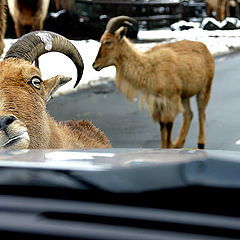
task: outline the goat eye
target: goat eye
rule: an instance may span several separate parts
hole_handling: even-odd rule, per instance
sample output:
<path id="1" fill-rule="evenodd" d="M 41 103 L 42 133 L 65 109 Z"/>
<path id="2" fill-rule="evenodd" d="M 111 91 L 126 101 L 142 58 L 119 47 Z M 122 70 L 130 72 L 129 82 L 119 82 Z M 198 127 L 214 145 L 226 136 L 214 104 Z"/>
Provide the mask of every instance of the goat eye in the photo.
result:
<path id="1" fill-rule="evenodd" d="M 111 41 L 108 41 L 108 40 L 103 43 L 107 46 L 109 46 L 111 43 Z"/>
<path id="2" fill-rule="evenodd" d="M 36 89 L 40 90 L 42 81 L 41 79 L 37 77 L 34 77 L 28 82 L 36 88 Z"/>

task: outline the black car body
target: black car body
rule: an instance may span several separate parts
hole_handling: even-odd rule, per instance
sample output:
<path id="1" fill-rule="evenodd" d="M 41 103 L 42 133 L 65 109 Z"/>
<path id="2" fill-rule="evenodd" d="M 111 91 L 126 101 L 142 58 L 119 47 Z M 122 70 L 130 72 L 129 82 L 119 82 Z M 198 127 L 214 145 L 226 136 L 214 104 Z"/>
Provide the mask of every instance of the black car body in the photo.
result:
<path id="1" fill-rule="evenodd" d="M 240 153 L 227 151 L 207 151 L 190 149 L 170 150 L 142 149 L 112 149 L 102 150 L 92 149 L 83 151 L 79 150 L 66 151 L 62 150 L 41 150 L 2 152 L 0 158 L 0 237 L 16 239 L 174 239 L 240 239 L 239 225 L 240 161 Z"/>

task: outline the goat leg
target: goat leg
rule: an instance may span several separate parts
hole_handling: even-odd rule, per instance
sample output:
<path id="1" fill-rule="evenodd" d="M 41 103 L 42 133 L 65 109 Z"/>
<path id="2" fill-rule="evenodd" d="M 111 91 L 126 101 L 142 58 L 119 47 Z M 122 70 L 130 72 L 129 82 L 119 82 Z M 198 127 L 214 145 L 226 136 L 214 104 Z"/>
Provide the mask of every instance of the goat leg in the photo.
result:
<path id="1" fill-rule="evenodd" d="M 159 122 L 160 126 L 161 140 L 161 148 L 170 148 L 174 147 L 172 145 L 172 134 L 173 122 L 169 122 L 165 123 L 163 122 Z"/>
<path id="2" fill-rule="evenodd" d="M 190 104 L 190 99 L 188 98 L 184 99 L 182 99 L 182 104 L 184 109 L 183 116 L 182 124 L 179 132 L 178 136 L 173 145 L 174 148 L 179 148 L 183 147 L 184 144 L 188 133 L 193 116 L 193 115 Z"/>

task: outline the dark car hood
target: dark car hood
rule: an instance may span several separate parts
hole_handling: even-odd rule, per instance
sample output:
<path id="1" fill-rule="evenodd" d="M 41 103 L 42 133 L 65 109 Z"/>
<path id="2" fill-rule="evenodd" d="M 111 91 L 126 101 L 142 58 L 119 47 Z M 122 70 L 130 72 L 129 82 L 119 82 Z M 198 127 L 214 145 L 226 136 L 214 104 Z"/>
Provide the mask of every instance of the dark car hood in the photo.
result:
<path id="1" fill-rule="evenodd" d="M 80 182 L 105 191 L 116 192 L 140 192 L 195 185 L 226 188 L 240 188 L 240 152 L 212 150 L 178 149 L 116 149 L 113 148 L 109 149 L 70 150 L 33 150 L 11 151 L 4 151 L 0 152 L 0 185 L 48 185 L 61 186 L 73 188 L 81 188 Z"/>

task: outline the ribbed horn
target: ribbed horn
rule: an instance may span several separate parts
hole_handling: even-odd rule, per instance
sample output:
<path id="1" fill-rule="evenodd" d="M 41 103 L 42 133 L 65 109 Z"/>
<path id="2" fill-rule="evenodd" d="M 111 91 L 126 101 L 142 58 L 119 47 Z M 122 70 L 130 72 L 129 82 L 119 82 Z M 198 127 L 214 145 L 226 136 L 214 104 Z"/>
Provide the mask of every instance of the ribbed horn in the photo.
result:
<path id="1" fill-rule="evenodd" d="M 71 59 L 75 65 L 77 69 L 77 80 L 74 86 L 74 89 L 78 84 L 82 76 L 84 67 L 83 61 L 78 51 L 74 45 L 66 38 L 60 35 L 53 32 L 47 31 L 35 31 L 24 35 L 15 42 L 10 48 L 6 54 L 5 59 L 12 57 L 13 58 L 18 58 L 23 59 L 32 63 L 39 57 L 44 53 L 53 52 L 58 52 L 62 53 Z"/>
<path id="2" fill-rule="evenodd" d="M 130 26 L 134 25 L 131 23 L 135 23 L 138 22 L 134 19 L 130 17 L 126 16 L 120 16 L 112 18 L 111 18 L 108 22 L 106 26 L 106 31 L 113 34 L 118 28 L 122 26 L 123 23 L 128 25 Z"/>

